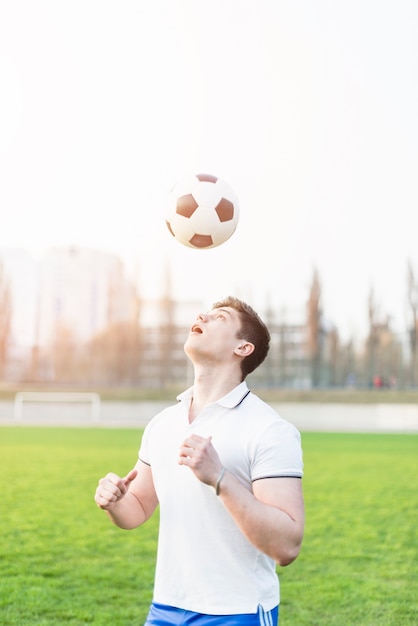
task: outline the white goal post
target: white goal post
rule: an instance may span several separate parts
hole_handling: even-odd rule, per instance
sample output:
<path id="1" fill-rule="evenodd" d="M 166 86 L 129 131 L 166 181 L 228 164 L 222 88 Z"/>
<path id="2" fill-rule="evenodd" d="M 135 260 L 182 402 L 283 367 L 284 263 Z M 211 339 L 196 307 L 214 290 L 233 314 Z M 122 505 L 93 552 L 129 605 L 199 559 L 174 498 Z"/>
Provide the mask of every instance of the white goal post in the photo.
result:
<path id="1" fill-rule="evenodd" d="M 99 394 L 92 392 L 44 392 L 27 391 L 23 392 L 19 392 L 15 395 L 14 406 L 14 416 L 16 421 L 21 421 L 23 418 L 23 409 L 24 403 L 82 403 L 90 405 L 90 413 L 91 419 L 95 422 L 100 421 L 101 403 Z"/>

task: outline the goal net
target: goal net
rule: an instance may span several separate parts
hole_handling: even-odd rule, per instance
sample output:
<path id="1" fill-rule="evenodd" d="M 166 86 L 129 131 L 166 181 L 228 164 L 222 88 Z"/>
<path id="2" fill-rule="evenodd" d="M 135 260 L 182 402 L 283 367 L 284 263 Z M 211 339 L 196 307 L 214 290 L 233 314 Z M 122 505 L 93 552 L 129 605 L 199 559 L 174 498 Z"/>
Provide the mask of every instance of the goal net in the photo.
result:
<path id="1" fill-rule="evenodd" d="M 100 422 L 101 404 L 100 397 L 97 393 L 89 392 L 36 392 L 26 391 L 16 393 L 14 401 L 14 417 L 17 422 L 33 422 L 51 424 L 58 423 L 60 424 L 86 422 Z"/>

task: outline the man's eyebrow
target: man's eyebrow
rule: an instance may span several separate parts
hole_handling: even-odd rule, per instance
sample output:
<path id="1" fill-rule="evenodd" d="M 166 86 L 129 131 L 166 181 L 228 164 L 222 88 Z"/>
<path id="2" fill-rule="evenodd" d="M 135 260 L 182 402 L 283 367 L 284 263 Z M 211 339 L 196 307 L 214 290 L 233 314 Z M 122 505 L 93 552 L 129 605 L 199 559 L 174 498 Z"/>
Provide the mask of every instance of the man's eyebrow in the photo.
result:
<path id="1" fill-rule="evenodd" d="M 218 308 L 213 309 L 213 311 L 220 311 L 225 313 L 230 316 L 232 316 L 232 314 L 230 310 L 220 307 L 216 307 Z"/>

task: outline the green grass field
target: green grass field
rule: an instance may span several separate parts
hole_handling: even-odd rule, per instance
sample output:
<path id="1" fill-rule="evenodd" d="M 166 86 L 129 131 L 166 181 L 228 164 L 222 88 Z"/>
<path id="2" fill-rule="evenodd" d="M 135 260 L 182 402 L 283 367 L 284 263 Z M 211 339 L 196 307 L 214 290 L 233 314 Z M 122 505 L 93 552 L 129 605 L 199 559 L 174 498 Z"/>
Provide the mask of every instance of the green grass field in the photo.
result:
<path id="1" fill-rule="evenodd" d="M 142 626 L 152 595 L 157 529 L 156 517 L 141 529 L 128 532 L 115 528 L 95 505 L 93 496 L 98 478 L 110 470 L 123 474 L 135 463 L 141 431 L 127 430 L 4 427 L 0 429 L 0 461 L 2 480 L 0 503 L 1 534 L 0 543 L 0 624 L 7 626 L 81 625 Z M 280 626 L 416 626 L 418 622 L 418 541 L 416 528 L 418 505 L 417 475 L 418 463 L 418 436 L 305 433 L 303 437 L 305 464 L 304 484 L 307 515 L 306 533 L 302 551 L 296 563 L 279 571 L 282 589 Z"/>

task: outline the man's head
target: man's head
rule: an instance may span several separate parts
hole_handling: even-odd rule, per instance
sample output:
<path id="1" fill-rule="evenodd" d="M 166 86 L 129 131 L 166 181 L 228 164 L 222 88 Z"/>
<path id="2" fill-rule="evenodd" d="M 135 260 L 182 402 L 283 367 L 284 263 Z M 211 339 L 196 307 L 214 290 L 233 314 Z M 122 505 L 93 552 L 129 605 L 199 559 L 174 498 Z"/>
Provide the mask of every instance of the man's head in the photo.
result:
<path id="1" fill-rule="evenodd" d="M 253 344 L 254 350 L 247 356 L 242 359 L 241 364 L 242 381 L 262 363 L 266 357 L 269 349 L 270 335 L 268 328 L 255 311 L 249 305 L 235 297 L 229 296 L 222 300 L 213 304 L 213 309 L 224 308 L 229 307 L 238 312 L 241 324 L 238 333 L 238 338 Z"/>

